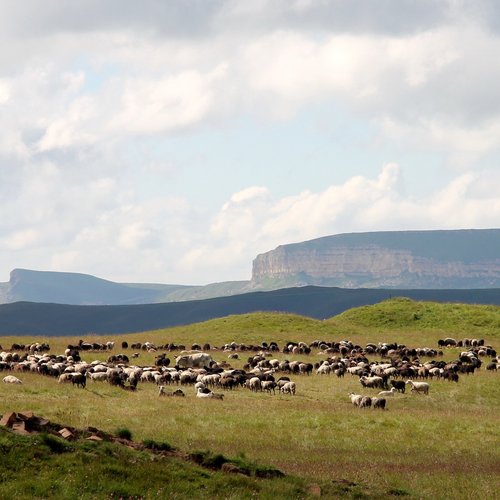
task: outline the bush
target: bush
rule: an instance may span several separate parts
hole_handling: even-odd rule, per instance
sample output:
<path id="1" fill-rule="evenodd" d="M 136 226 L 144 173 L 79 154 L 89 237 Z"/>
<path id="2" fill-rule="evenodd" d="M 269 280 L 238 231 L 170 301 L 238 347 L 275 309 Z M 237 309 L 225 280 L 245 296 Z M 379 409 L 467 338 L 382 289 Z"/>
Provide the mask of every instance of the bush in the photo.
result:
<path id="1" fill-rule="evenodd" d="M 52 452 L 57 453 L 62 453 L 67 452 L 72 450 L 72 447 L 65 441 L 50 434 L 41 434 L 41 440 Z"/>
<path id="2" fill-rule="evenodd" d="M 116 435 L 120 438 L 128 440 L 132 440 L 132 433 L 129 429 L 125 428 L 118 428 L 116 431 Z"/>
<path id="3" fill-rule="evenodd" d="M 143 441 L 143 444 L 146 448 L 157 451 L 171 451 L 174 449 L 169 443 L 165 442 L 158 442 L 151 439 L 147 439 Z"/>
<path id="4" fill-rule="evenodd" d="M 214 454 L 208 451 L 195 451 L 189 455 L 190 459 L 196 463 L 210 468 L 216 469 L 220 469 L 223 464 L 229 461 L 227 458 L 220 454 Z"/>

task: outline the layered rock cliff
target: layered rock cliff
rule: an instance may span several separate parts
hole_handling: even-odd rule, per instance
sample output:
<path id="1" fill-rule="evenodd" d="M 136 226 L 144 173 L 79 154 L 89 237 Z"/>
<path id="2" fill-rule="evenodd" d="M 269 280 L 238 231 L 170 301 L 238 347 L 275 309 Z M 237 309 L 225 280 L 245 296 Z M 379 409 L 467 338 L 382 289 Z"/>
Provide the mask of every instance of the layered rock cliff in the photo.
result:
<path id="1" fill-rule="evenodd" d="M 300 243 L 280 246 L 274 250 L 257 256 L 253 262 L 252 281 L 255 286 L 279 283 L 288 286 L 319 285 L 355 288 L 361 287 L 386 288 L 500 288 L 500 229 L 486 230 L 420 231 L 359 233 L 336 235 Z"/>

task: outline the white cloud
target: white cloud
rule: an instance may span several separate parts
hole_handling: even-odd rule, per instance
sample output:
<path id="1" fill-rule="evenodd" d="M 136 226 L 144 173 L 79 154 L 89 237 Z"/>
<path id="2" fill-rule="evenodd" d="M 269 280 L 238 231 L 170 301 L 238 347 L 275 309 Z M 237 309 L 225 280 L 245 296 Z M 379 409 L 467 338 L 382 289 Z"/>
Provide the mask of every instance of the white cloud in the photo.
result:
<path id="1" fill-rule="evenodd" d="M 0 240 L 3 265 L 91 272 L 105 277 L 157 281 L 200 282 L 249 277 L 251 258 L 280 244 L 347 231 L 496 226 L 500 218 L 498 176 L 500 121 L 500 37 L 486 14 L 494 7 L 484 0 L 472 10 L 462 2 L 397 0 L 376 7 L 357 0 L 282 0 L 198 2 L 188 9 L 185 2 L 73 2 L 71 8 L 50 0 L 41 8 L 36 1 L 13 3 L 0 20 Z M 315 107 L 337 111 L 375 132 L 378 144 L 389 145 L 387 159 L 399 160 L 399 151 L 421 157 L 446 158 L 434 163 L 454 178 L 446 187 L 429 185 L 426 196 L 407 196 L 399 165 L 388 162 L 377 175 L 369 175 L 362 167 L 321 190 L 289 188 L 285 173 L 272 186 L 265 176 L 243 183 L 238 175 L 243 168 L 233 156 L 221 159 L 233 169 L 222 174 L 202 156 L 212 146 L 202 132 L 209 130 L 223 134 L 251 117 L 259 117 L 264 134 L 270 120 L 293 120 L 300 111 Z M 199 137 L 193 148 L 198 170 L 177 160 L 175 147 L 187 147 L 177 138 Z M 334 159 L 340 168 L 344 160 L 340 155 L 358 154 L 344 148 Z M 296 133 L 281 138 L 285 149 L 288 141 L 302 140 Z M 201 191 L 213 193 L 211 203 L 199 198 Z M 272 158 L 269 169 L 287 170 Z M 224 199 L 216 192 L 220 183 L 225 185 Z M 333 142 L 342 134 L 342 126 L 337 126 Z M 220 210 L 206 208 L 216 199 Z M 207 179 L 203 189 L 188 191 Z M 221 146 L 212 156 L 226 154 Z"/>
<path id="2" fill-rule="evenodd" d="M 22 229 L 13 233 L 2 239 L 2 246 L 7 249 L 11 250 L 20 251 L 32 248 L 34 246 L 39 242 L 39 233 L 36 229 L 32 228 Z"/>
<path id="3" fill-rule="evenodd" d="M 0 80 L 0 105 L 4 104 L 5 103 L 10 99 L 11 91 L 10 85 L 8 81 L 4 80 Z"/>
<path id="4" fill-rule="evenodd" d="M 237 278 L 244 278 L 250 262 L 258 253 L 265 252 L 279 245 L 338 233 L 386 230 L 478 228 L 495 227 L 500 219 L 500 204 L 494 184 L 486 187 L 481 177 L 467 174 L 460 176 L 444 188 L 419 199 L 404 197 L 401 193 L 400 167 L 395 164 L 386 164 L 376 179 L 371 179 L 361 176 L 352 177 L 342 184 L 330 186 L 322 192 L 307 191 L 280 199 L 273 199 L 267 191 L 265 197 L 247 197 L 243 207 L 238 203 L 226 203 L 214 219 L 210 233 L 205 236 L 203 244 L 192 249 L 183 260 L 183 265 L 195 267 L 201 263 L 208 263 L 215 269 L 222 269 L 230 265 L 241 271 Z M 480 192 L 474 193 L 476 186 L 480 186 Z M 232 196 L 238 198 L 240 193 Z"/>

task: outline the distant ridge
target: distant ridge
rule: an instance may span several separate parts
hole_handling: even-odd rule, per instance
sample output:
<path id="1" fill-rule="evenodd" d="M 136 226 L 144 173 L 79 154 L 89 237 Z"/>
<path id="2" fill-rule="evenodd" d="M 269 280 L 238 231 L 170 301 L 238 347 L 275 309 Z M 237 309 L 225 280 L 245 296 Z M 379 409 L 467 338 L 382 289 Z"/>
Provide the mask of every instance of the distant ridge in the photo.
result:
<path id="1" fill-rule="evenodd" d="M 357 306 L 370 305 L 395 296 L 402 296 L 417 300 L 479 304 L 500 305 L 500 289 L 462 290 L 392 290 L 327 288 L 307 286 L 305 287 L 284 289 L 268 292 L 258 292 L 203 300 L 160 304 L 108 306 L 81 306 L 22 302 L 0 305 L 0 335 L 53 336 L 66 336 L 96 334 L 112 334 L 138 332 L 194 323 L 224 316 L 262 311 L 283 312 L 294 313 L 318 319 L 325 319 Z"/>
<path id="2" fill-rule="evenodd" d="M 10 280 L 6 283 L 0 283 L 0 304 L 21 301 L 65 304 L 74 305 L 117 305 L 144 304 L 220 296 L 243 292 L 249 282 L 231 282 L 201 286 L 193 286 L 162 284 L 124 283 L 117 283 L 86 274 L 76 273 L 14 269 L 10 274 Z"/>

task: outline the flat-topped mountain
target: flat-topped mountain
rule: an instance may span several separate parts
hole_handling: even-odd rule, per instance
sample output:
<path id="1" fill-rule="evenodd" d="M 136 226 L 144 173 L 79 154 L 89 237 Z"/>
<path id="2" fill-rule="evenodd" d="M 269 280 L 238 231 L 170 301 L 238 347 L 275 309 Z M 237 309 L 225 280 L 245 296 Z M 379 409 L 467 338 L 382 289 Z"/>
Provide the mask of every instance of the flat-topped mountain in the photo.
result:
<path id="1" fill-rule="evenodd" d="M 272 285 L 291 286 L 316 285 L 355 288 L 365 287 L 374 288 L 419 288 L 423 289 L 450 288 L 500 288 L 500 229 L 471 230 L 407 231 L 354 233 L 329 236 L 304 242 L 279 246 L 274 250 L 258 255 L 253 262 L 252 281 L 255 287 Z"/>

